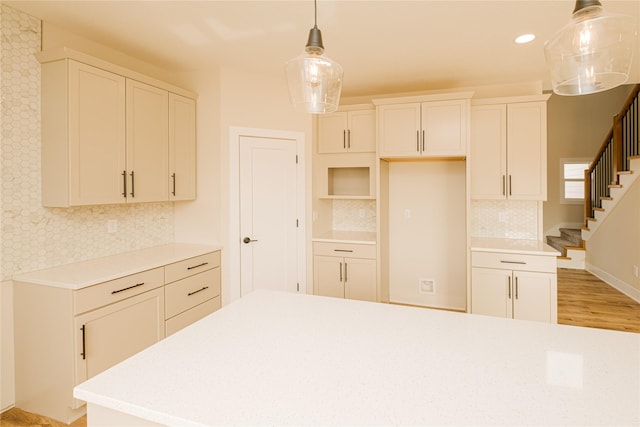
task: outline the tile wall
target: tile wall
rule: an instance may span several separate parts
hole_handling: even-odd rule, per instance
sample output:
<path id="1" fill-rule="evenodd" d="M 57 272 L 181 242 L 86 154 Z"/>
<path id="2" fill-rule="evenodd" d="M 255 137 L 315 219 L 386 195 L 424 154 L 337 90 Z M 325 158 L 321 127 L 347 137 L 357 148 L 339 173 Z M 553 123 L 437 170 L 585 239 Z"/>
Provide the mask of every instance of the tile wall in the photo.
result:
<path id="1" fill-rule="evenodd" d="M 514 201 L 492 200 L 473 200 L 471 203 L 470 233 L 472 237 L 488 237 L 521 239 L 534 240 L 538 238 L 538 201 Z"/>
<path id="2" fill-rule="evenodd" d="M 344 231 L 372 232 L 376 232 L 376 204 L 375 200 L 337 199 L 333 201 L 333 230 Z"/>
<path id="3" fill-rule="evenodd" d="M 45 208 L 41 206 L 40 145 L 40 65 L 33 54 L 40 50 L 40 21 L 0 2 L 0 92 L 1 96 L 0 119 L 0 281 L 9 279 L 17 273 L 36 270 L 53 266 L 171 242 L 173 238 L 173 203 L 160 203 L 121 205 L 109 205 L 69 208 Z M 107 220 L 117 220 L 118 230 L 114 233 L 107 233 Z"/>

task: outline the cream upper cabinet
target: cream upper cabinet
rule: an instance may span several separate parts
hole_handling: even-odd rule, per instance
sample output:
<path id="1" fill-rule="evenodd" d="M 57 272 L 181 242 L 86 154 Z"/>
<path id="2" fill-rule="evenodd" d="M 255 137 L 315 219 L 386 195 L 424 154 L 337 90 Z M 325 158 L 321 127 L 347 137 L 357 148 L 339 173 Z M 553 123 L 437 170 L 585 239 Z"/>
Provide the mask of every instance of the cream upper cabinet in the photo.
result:
<path id="1" fill-rule="evenodd" d="M 363 110 L 341 111 L 334 113 L 323 115 L 318 118 L 318 153 L 322 154 L 351 152 L 352 153 L 375 152 L 376 146 L 376 121 L 375 112 L 372 108 Z"/>
<path id="2" fill-rule="evenodd" d="M 473 104 L 471 116 L 471 197 L 477 199 L 546 200 L 547 181 L 546 176 L 546 153 L 547 149 L 546 136 L 546 101 L 548 95 L 522 98 L 520 103 L 515 101 L 494 103 L 490 100 L 481 100 Z"/>
<path id="3" fill-rule="evenodd" d="M 43 63 L 42 70 L 42 201 L 45 206 L 63 206 L 122 203 L 124 199 L 125 143 L 125 98 L 126 86 L 124 77 L 104 70 L 71 60 Z"/>
<path id="4" fill-rule="evenodd" d="M 384 158 L 448 157 L 466 157 L 468 134 L 470 102 L 468 98 L 435 100 L 423 102 L 397 102 L 400 98 L 390 100 L 376 100 L 378 119 L 378 133 L 379 157 Z"/>
<path id="5" fill-rule="evenodd" d="M 194 99 L 189 98 L 169 92 L 169 200 L 196 200 L 196 103 Z"/>
<path id="6" fill-rule="evenodd" d="M 127 131 L 126 146 L 126 168 L 128 175 L 127 200 L 133 202 L 163 201 L 168 199 L 168 182 L 167 178 L 169 149 L 168 142 L 168 91 L 133 80 L 127 79 L 126 104 L 127 117 L 126 126 Z"/>
<path id="7" fill-rule="evenodd" d="M 195 94 L 89 56 L 64 48 L 53 52 L 42 52 L 37 55 L 42 65 L 42 206 L 63 207 L 83 205 L 114 204 L 195 199 Z M 170 170 L 170 159 L 174 168 Z"/>

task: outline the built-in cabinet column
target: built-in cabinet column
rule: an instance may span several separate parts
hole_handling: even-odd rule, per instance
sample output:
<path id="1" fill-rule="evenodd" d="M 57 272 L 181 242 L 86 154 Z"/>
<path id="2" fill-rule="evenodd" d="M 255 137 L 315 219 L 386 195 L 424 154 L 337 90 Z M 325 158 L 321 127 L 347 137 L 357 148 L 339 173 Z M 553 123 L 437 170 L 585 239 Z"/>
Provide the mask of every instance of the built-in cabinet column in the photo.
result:
<path id="1" fill-rule="evenodd" d="M 524 97 L 474 100 L 471 112 L 471 193 L 472 199 L 499 200 L 546 200 L 547 180 L 546 155 L 547 151 L 546 106 L 547 95 Z"/>

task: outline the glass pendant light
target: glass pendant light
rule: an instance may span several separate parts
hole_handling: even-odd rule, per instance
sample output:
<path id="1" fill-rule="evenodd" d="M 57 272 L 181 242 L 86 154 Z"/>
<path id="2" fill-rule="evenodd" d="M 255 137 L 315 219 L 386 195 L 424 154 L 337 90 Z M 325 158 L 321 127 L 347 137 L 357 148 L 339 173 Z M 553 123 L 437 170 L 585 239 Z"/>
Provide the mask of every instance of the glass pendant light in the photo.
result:
<path id="1" fill-rule="evenodd" d="M 637 32 L 634 18 L 630 16 L 605 13 L 599 0 L 577 0 L 571 21 L 544 44 L 544 50 L 554 92 L 560 95 L 581 95 L 599 92 L 619 86 L 628 80 Z"/>
<path id="2" fill-rule="evenodd" d="M 314 27 L 310 30 L 307 44 L 304 53 L 297 57 L 288 61 L 285 65 L 286 75 L 288 82 L 290 100 L 297 111 L 315 114 L 331 113 L 337 110 L 341 92 L 343 69 L 338 63 L 323 55 L 324 48 L 320 31 L 317 27 L 317 10 L 316 1 L 314 0 Z"/>

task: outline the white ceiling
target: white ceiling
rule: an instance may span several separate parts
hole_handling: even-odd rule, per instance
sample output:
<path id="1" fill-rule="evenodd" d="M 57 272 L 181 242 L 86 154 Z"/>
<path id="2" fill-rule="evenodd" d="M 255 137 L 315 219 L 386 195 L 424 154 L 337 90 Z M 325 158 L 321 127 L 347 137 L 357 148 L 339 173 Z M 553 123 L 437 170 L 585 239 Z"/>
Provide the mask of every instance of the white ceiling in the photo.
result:
<path id="1" fill-rule="evenodd" d="M 345 0 L 340 1 L 318 0 L 318 26 L 321 30 L 327 55 L 339 62 L 344 68 L 343 96 L 349 96 L 508 83 L 542 81 L 544 89 L 550 89 L 543 51 L 543 43 L 569 21 L 575 2 L 571 0 L 524 0 L 504 1 L 465 0 L 379 1 Z M 283 62 L 302 53 L 309 30 L 313 25 L 313 0 L 283 1 L 86 1 L 5 1 L 11 6 L 43 20 L 173 72 L 203 70 L 223 64 L 268 73 L 284 73 Z M 606 12 L 629 14 L 640 19 L 640 0 L 601 0 Z M 512 39 L 523 33 L 535 33 L 536 40 L 526 45 L 516 45 Z M 633 83 L 640 81 L 640 45 L 634 61 Z"/>

